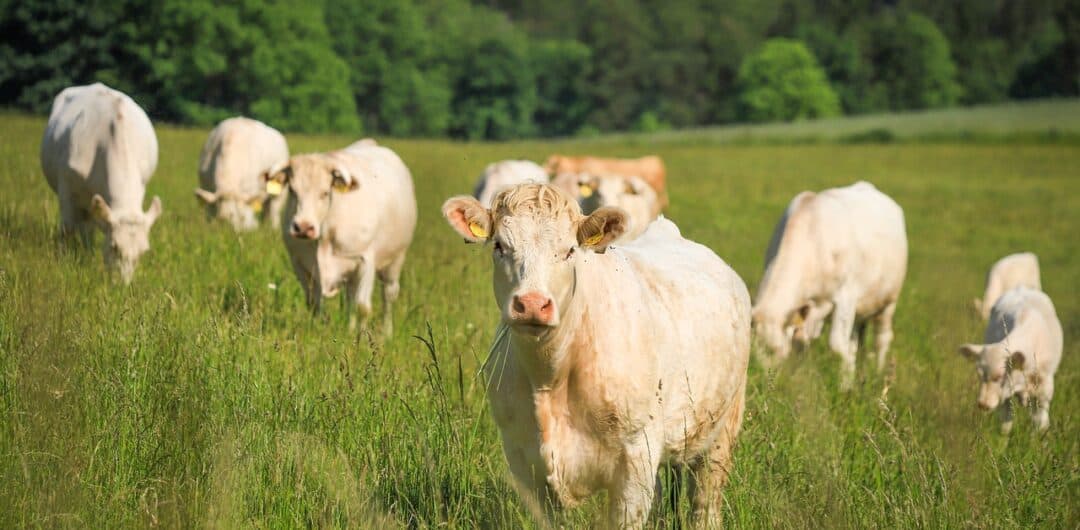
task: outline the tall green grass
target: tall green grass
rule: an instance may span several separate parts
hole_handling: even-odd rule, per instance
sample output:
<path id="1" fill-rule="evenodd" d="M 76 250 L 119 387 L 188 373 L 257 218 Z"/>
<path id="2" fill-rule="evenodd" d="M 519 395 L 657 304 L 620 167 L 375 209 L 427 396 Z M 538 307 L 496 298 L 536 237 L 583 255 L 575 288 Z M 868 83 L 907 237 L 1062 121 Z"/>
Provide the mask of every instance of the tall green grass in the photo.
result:
<path id="1" fill-rule="evenodd" d="M 279 237 L 268 228 L 239 236 L 222 224 L 207 222 L 193 194 L 198 152 L 207 131 L 158 127 L 162 157 L 149 192 L 163 196 L 165 212 L 151 233 L 152 247 L 128 289 L 107 280 L 99 252 L 73 251 L 56 243 L 57 205 L 40 172 L 37 151 L 44 120 L 8 115 L 0 127 L 0 375 L 0 527 L 169 528 L 401 527 L 510 528 L 535 526 L 509 485 L 496 429 L 488 414 L 478 374 L 496 323 L 486 250 L 464 245 L 444 225 L 437 208 L 449 195 L 468 192 L 476 175 L 491 160 L 518 157 L 540 160 L 553 151 L 635 156 L 642 145 L 556 143 L 467 144 L 436 141 L 389 141 L 414 172 L 421 218 L 404 273 L 394 336 L 384 342 L 347 332 L 347 320 L 335 302 L 319 318 L 308 315 Z M 647 147 L 668 162 L 672 217 L 687 236 L 711 247 L 740 273 L 754 290 L 773 223 L 796 192 L 868 179 L 895 198 L 906 210 L 911 252 L 909 273 L 898 310 L 891 368 L 881 377 L 861 358 L 855 391 L 838 392 L 837 358 L 820 343 L 771 374 L 750 366 L 747 414 L 724 510 L 727 523 L 740 528 L 952 527 L 1075 528 L 1080 525 L 1080 306 L 1075 287 L 1080 281 L 1080 149 L 1067 145 L 894 145 L 714 147 L 658 144 Z M 1020 249 L 1039 254 L 1044 282 L 1065 327 L 1066 342 L 1048 434 L 1036 434 L 1024 413 L 1010 438 L 998 435 L 996 419 L 975 409 L 975 370 L 954 351 L 959 343 L 980 339 L 983 326 L 970 307 L 992 261 Z M 293 152 L 334 148 L 352 140 L 339 137 L 291 136 Z M 600 499 L 566 516 L 570 527 L 590 526 L 597 518 Z M 685 501 L 674 507 L 662 503 L 652 523 L 659 527 L 686 515 Z"/>

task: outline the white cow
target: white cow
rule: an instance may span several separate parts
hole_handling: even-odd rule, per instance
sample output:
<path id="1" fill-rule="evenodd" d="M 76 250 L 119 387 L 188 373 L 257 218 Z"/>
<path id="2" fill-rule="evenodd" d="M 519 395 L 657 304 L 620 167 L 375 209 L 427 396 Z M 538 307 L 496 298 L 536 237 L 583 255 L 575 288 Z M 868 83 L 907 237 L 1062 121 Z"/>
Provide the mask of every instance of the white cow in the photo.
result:
<path id="1" fill-rule="evenodd" d="M 709 527 L 720 524 L 723 488 L 732 466 L 732 448 L 741 425 L 750 341 L 750 303 L 747 289 L 737 274 L 708 248 L 680 237 L 679 229 L 667 219 L 656 220 L 642 236 L 621 247 L 606 247 L 624 231 L 628 219 L 620 209 L 602 208 L 585 217 L 571 197 L 549 185 L 522 185 L 498 194 L 490 210 L 471 197 L 451 197 L 442 208 L 450 225 L 469 242 L 491 242 L 494 292 L 502 320 L 485 369 L 489 402 L 517 488 L 540 519 L 553 508 L 574 506 L 599 490 L 609 493 L 608 521 L 615 526 L 642 528 L 651 507 L 658 467 L 665 462 L 689 468 L 694 485 L 694 515 Z"/>
<path id="2" fill-rule="evenodd" d="M 400 291 L 399 278 L 416 225 L 417 211 L 411 174 L 400 158 L 390 149 L 362 140 L 342 150 L 293 156 L 285 166 L 274 170 L 267 178 L 267 191 L 273 195 L 289 189 L 282 232 L 297 277 L 304 289 L 309 306 L 318 311 L 322 297 L 334 297 L 343 285 L 349 300 L 357 306 L 362 322 L 366 322 L 371 310 L 371 300 L 376 274 L 383 283 L 383 332 L 388 335 L 392 332 L 391 308 Z M 354 314 L 350 320 L 350 327 L 355 327 L 357 320 Z"/>
<path id="3" fill-rule="evenodd" d="M 42 142 L 40 156 L 44 174 L 59 201 L 62 235 L 78 234 L 85 245 L 91 245 L 93 237 L 93 221 L 97 223 L 105 234 L 103 255 L 107 267 L 118 270 L 124 283 L 130 283 L 138 260 L 149 248 L 149 232 L 162 210 L 160 198 L 155 196 L 147 210 L 142 211 L 145 189 L 158 163 L 158 145 L 153 126 L 144 111 L 127 95 L 99 83 L 67 88 L 55 98 Z"/>
<path id="4" fill-rule="evenodd" d="M 993 306 L 984 337 L 985 344 L 965 344 L 960 347 L 960 354 L 975 361 L 981 382 L 977 404 L 986 411 L 998 408 L 1002 422 L 1002 431 L 1007 434 L 1012 428 L 1013 418 L 1010 398 L 1017 394 L 1025 405 L 1028 397 L 1035 397 L 1038 406 L 1032 417 L 1039 431 L 1049 428 L 1049 409 L 1054 390 L 1054 375 L 1061 360 L 1063 345 L 1063 331 L 1050 298 L 1040 291 L 1021 286 L 1005 292 Z"/>
<path id="5" fill-rule="evenodd" d="M 550 179 L 545 169 L 532 161 L 524 160 L 504 160 L 489 164 L 479 178 L 473 194 L 485 207 L 490 207 L 493 198 L 498 192 L 517 185 L 529 183 L 547 183 Z"/>
<path id="6" fill-rule="evenodd" d="M 626 231 L 619 239 L 619 243 L 631 240 L 639 236 L 661 213 L 661 203 L 655 190 L 640 177 L 605 174 L 599 175 L 578 174 L 578 200 L 584 213 L 590 213 L 604 206 L 619 207 L 628 214 L 628 225 Z"/>
<path id="7" fill-rule="evenodd" d="M 246 231 L 256 229 L 258 222 L 257 216 L 263 211 L 264 205 L 269 205 L 269 216 L 274 227 L 279 227 L 281 211 L 287 196 L 283 193 L 271 198 L 265 191 L 265 176 L 272 168 L 284 164 L 290 156 L 285 138 L 281 133 L 259 121 L 243 117 L 234 117 L 223 121 L 213 129 L 203 147 L 199 162 L 199 175 L 201 188 L 195 190 L 196 196 L 205 203 L 208 217 L 217 217 L 230 223 L 236 231 Z"/>
<path id="8" fill-rule="evenodd" d="M 793 199 L 775 229 L 767 252 L 765 272 L 758 290 L 754 312 L 755 331 L 779 359 L 787 358 L 793 341 L 804 344 L 817 337 L 828 314 L 832 312 L 832 325 L 829 340 L 830 347 L 841 356 L 841 386 L 848 389 L 853 381 L 856 353 L 868 320 L 875 322 L 878 370 L 884 367 L 886 353 L 893 338 L 892 321 L 898 297 L 906 275 L 907 243 L 903 211 L 893 200 L 865 181 L 850 186 L 825 190 L 819 193 L 802 192 Z"/>
<path id="9" fill-rule="evenodd" d="M 976 298 L 972 302 L 985 321 L 989 318 L 993 305 L 1003 293 L 1015 287 L 1022 286 L 1041 291 L 1040 270 L 1037 256 L 1030 252 L 1023 252 L 1009 255 L 997 261 L 988 272 L 984 295 L 982 299 Z"/>

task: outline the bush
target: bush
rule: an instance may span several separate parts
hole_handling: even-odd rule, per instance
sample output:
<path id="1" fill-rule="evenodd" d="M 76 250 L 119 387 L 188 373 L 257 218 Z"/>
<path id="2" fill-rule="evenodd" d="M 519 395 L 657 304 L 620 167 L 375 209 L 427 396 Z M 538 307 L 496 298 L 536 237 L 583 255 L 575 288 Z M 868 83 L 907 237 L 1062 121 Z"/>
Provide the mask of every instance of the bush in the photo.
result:
<path id="1" fill-rule="evenodd" d="M 824 71 L 803 43 L 793 40 L 779 38 L 767 41 L 761 49 L 746 58 L 739 69 L 737 80 L 740 109 L 743 118 L 755 122 L 816 118 L 838 115 L 840 110 L 838 97 L 829 84 Z"/>

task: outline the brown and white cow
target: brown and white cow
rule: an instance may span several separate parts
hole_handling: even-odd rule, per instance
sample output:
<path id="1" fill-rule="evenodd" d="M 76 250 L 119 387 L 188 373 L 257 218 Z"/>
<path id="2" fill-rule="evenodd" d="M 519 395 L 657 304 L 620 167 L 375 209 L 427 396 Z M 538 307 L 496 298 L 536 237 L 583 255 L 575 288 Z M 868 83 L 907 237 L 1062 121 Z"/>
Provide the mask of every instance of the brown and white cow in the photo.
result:
<path id="1" fill-rule="evenodd" d="M 370 313 L 375 277 L 379 277 L 383 286 L 383 332 L 388 335 L 392 332 L 392 306 L 400 291 L 399 277 L 415 230 L 417 211 L 411 174 L 400 158 L 392 150 L 362 139 L 342 150 L 293 156 L 283 167 L 275 168 L 267 177 L 267 191 L 271 194 L 283 193 L 288 186 L 289 196 L 285 209 L 282 233 L 296 275 L 304 289 L 309 306 L 317 310 L 323 297 L 334 297 L 344 286 L 350 302 L 356 306 L 363 324 Z M 350 327 L 355 327 L 357 321 L 355 315 L 350 318 Z"/>
<path id="2" fill-rule="evenodd" d="M 578 191 L 577 177 L 584 174 L 597 175 L 618 175 L 639 177 L 647 183 L 656 191 L 661 210 L 665 210 L 669 203 L 666 185 L 666 170 L 663 161 L 657 156 L 647 156 L 635 159 L 604 158 L 587 156 L 579 157 L 572 157 L 555 154 L 548 157 L 544 167 L 552 178 L 552 183 L 576 198 Z"/>
<path id="3" fill-rule="evenodd" d="M 642 528 L 653 500 L 658 467 L 665 462 L 689 468 L 694 485 L 693 507 L 697 518 L 710 527 L 720 524 L 723 488 L 732 466 L 732 448 L 742 422 L 750 336 L 750 301 L 746 287 L 736 273 L 707 247 L 682 238 L 676 225 L 664 219 L 656 220 L 643 235 L 623 246 L 607 248 L 624 231 L 627 220 L 623 211 L 605 206 L 585 217 L 572 197 L 549 185 L 521 185 L 498 194 L 490 210 L 471 197 L 453 197 L 442 208 L 450 226 L 469 242 L 485 243 L 491 249 L 494 292 L 501 320 L 485 369 L 489 402 L 517 488 L 540 519 L 554 508 L 574 506 L 600 490 L 609 494 L 608 522 L 615 526 Z"/>
<path id="4" fill-rule="evenodd" d="M 95 221 L 104 233 L 103 256 L 107 267 L 118 271 L 123 282 L 130 283 L 139 259 L 149 248 L 149 232 L 162 210 L 161 200 L 155 196 L 146 212 L 142 210 L 146 187 L 154 172 L 158 161 L 158 144 L 152 124 L 143 110 L 127 95 L 99 83 L 91 85 L 68 87 L 55 98 L 40 149 L 40 158 L 44 174 L 59 201 L 62 234 L 80 236 L 84 244 L 91 244 Z"/>
<path id="5" fill-rule="evenodd" d="M 286 195 L 268 196 L 265 191 L 265 177 L 267 172 L 288 160 L 289 153 L 285 137 L 278 131 L 259 121 L 243 117 L 234 117 L 221 122 L 211 132 L 201 151 L 199 163 L 200 188 L 195 189 L 196 196 L 205 204 L 208 217 L 222 219 L 230 223 L 236 231 L 247 231 L 257 228 L 259 214 L 269 205 L 268 216 L 275 228 L 280 227 L 280 218 Z"/>

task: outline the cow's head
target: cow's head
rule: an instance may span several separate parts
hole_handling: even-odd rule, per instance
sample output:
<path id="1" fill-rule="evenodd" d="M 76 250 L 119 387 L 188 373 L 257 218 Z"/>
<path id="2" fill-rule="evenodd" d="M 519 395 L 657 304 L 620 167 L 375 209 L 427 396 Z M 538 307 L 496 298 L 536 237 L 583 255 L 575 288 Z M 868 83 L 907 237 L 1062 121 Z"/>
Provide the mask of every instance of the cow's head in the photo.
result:
<path id="1" fill-rule="evenodd" d="M 995 409 L 1002 401 L 1008 399 L 1017 392 L 1022 391 L 1023 369 L 1026 360 L 1023 352 L 1009 350 L 1003 342 L 987 344 L 965 344 L 959 347 L 959 353 L 965 357 L 974 361 L 980 381 L 980 387 L 977 400 L 978 406 L 985 410 Z"/>
<path id="2" fill-rule="evenodd" d="M 790 355 L 794 344 L 803 347 L 809 343 L 809 339 L 806 319 L 810 311 L 810 304 L 804 304 L 790 311 L 777 312 L 760 305 L 752 309 L 752 324 L 755 337 L 778 359 L 785 359 Z"/>
<path id="3" fill-rule="evenodd" d="M 558 326 L 575 289 L 575 268 L 581 250 L 603 252 L 610 242 L 622 234 L 626 226 L 626 214 L 617 208 L 601 208 L 588 216 L 583 216 L 577 203 L 555 187 L 539 184 L 526 184 L 500 192 L 495 198 L 491 209 L 484 208 L 475 198 L 464 196 L 451 198 L 443 206 L 442 211 L 451 227 L 469 242 L 490 243 L 492 250 L 494 294 L 504 320 L 516 333 L 538 337 Z"/>
<path id="4" fill-rule="evenodd" d="M 208 217 L 221 219 L 231 224 L 236 231 L 247 231 L 254 230 L 258 225 L 258 219 L 268 198 L 267 192 L 261 191 L 252 194 L 248 194 L 219 191 L 212 192 L 197 187 L 195 193 L 196 197 L 204 203 Z M 267 174 L 263 173 L 263 180 Z"/>
<path id="5" fill-rule="evenodd" d="M 645 228 L 660 212 L 659 200 L 655 190 L 639 177 L 618 175 L 593 175 L 583 174 L 578 176 L 577 186 L 579 203 L 583 211 L 588 213 L 605 206 L 619 207 L 629 214 L 630 224 L 627 229 L 628 237 L 632 237 Z"/>
<path id="6" fill-rule="evenodd" d="M 287 191 L 291 193 L 289 200 L 295 207 L 289 209 L 294 212 L 292 220 L 286 220 L 290 235 L 295 238 L 314 240 L 321 236 L 321 227 L 329 211 L 332 193 L 347 193 L 357 190 L 360 186 L 359 182 L 336 156 L 324 154 L 307 154 L 293 157 L 288 163 L 265 176 L 267 193 L 273 196 Z"/>
<path id="7" fill-rule="evenodd" d="M 103 254 L 106 267 L 118 271 L 124 284 L 130 283 L 138 261 L 149 248 L 149 231 L 161 213 L 162 207 L 160 198 L 155 196 L 146 212 L 115 213 L 100 195 L 94 195 L 91 202 L 91 215 L 104 232 Z"/>

